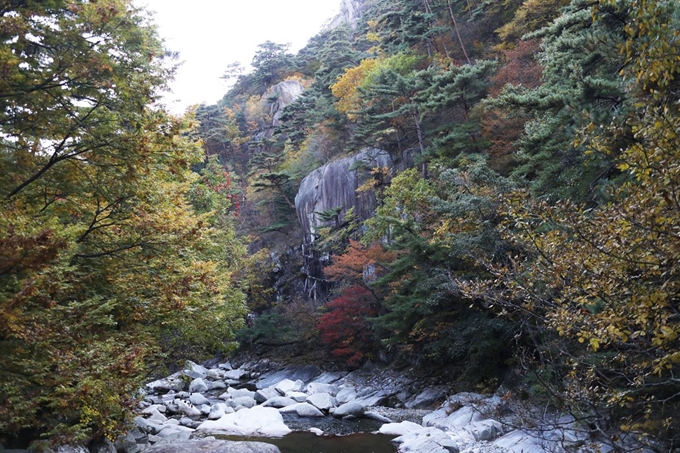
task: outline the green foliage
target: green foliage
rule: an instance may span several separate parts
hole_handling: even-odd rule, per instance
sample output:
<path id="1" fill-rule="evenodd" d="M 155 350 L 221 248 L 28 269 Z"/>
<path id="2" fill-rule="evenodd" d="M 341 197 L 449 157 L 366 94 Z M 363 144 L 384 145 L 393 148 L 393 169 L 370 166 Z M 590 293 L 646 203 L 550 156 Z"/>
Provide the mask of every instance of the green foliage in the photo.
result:
<path id="1" fill-rule="evenodd" d="M 417 325 L 412 335 L 413 339 L 422 343 L 422 352 L 428 360 L 441 365 L 453 363 L 463 364 L 460 378 L 466 386 L 474 387 L 481 383 L 491 386 L 497 385 L 499 380 L 503 375 L 513 356 L 513 346 L 512 339 L 516 332 L 516 326 L 506 320 L 470 310 L 463 310 L 453 313 L 440 313 L 435 316 L 427 318 Z"/>
<path id="2" fill-rule="evenodd" d="M 533 199 L 523 191 L 507 199 L 508 222 L 506 236 L 526 251 L 504 266 L 490 267 L 496 283 L 474 287 L 468 294 L 504 303 L 509 310 L 521 308 L 543 329 L 555 330 L 571 345 L 560 352 L 569 368 L 558 376 L 564 385 L 557 394 L 574 410 L 594 413 L 603 420 L 608 417 L 622 429 L 641 435 L 652 435 L 665 440 L 671 448 L 676 445 L 680 428 L 676 420 L 680 411 L 677 382 L 679 325 L 677 318 L 678 285 L 677 266 L 679 246 L 674 230 L 679 221 L 676 195 L 680 144 L 678 133 L 680 118 L 673 87 L 677 85 L 679 47 L 676 42 L 660 43 L 667 30 L 677 30 L 678 7 L 667 2 L 652 2 L 629 5 L 618 2 L 600 2 L 593 19 L 597 25 L 614 15 L 627 18 L 620 47 L 625 53 L 626 65 L 620 76 L 627 82 L 627 95 L 633 99 L 626 111 L 626 123 L 591 124 L 582 135 L 592 152 L 614 157 L 617 168 L 627 174 L 627 180 L 609 190 L 607 202 L 592 209 L 566 200 L 551 204 Z M 660 42 L 651 44 L 651 34 Z"/>
<path id="3" fill-rule="evenodd" d="M 446 27 L 439 25 L 437 21 L 437 17 L 428 6 L 428 2 L 413 2 L 402 0 L 388 0 L 369 3 L 365 15 L 368 19 L 364 25 L 364 30 L 380 51 L 390 54 L 394 54 L 405 51 L 418 49 L 419 53 L 431 55 L 437 48 L 439 43 L 434 39 L 437 35 L 446 33 Z"/>
<path id="4" fill-rule="evenodd" d="M 362 108 L 352 113 L 356 116 L 357 127 L 352 138 L 352 145 L 358 148 L 368 146 L 380 148 L 390 152 L 398 161 L 402 159 L 406 150 L 417 145 L 422 155 L 424 150 L 424 140 L 422 130 L 420 104 L 417 100 L 417 95 L 423 86 L 419 73 L 408 67 L 411 64 L 415 64 L 416 60 L 407 55 L 403 55 L 379 62 L 377 67 L 369 74 L 360 95 Z"/>
<path id="5" fill-rule="evenodd" d="M 0 437 L 13 436 L 27 428 L 59 444 L 99 436 L 113 437 L 126 428 L 138 390 L 151 368 L 184 353 L 197 357 L 233 347 L 232 340 L 243 315 L 243 293 L 231 285 L 231 274 L 246 251 L 227 222 L 218 221 L 212 209 L 198 214 L 189 202 L 191 189 L 201 186 L 189 166 L 201 160 L 197 145 L 181 137 L 187 125 L 152 105 L 171 72 L 161 43 L 139 10 L 126 1 L 103 0 L 96 2 L 16 2 L 3 6 L 0 22 L 0 67 L 3 75 L 0 81 L 0 166 L 3 176 L 0 187 Z"/>
<path id="6" fill-rule="evenodd" d="M 557 197 L 573 197 L 579 200 L 596 199 L 596 186 L 614 174 L 610 155 L 586 154 L 579 138 L 581 131 L 591 123 L 606 124 L 613 122 L 622 125 L 625 120 L 628 103 L 624 80 L 617 73 L 623 65 L 623 59 L 619 51 L 624 24 L 622 17 L 625 13 L 605 8 L 597 19 L 593 16 L 594 4 L 580 0 L 573 0 L 556 20 L 547 26 L 529 35 L 529 38 L 542 37 L 542 51 L 537 57 L 543 68 L 543 83 L 538 87 L 530 90 L 520 87 L 508 87 L 496 103 L 530 111 L 533 117 L 526 125 L 526 134 L 518 144 L 519 165 L 514 175 L 530 181 L 535 194 Z"/>
<path id="7" fill-rule="evenodd" d="M 331 255 L 324 274 L 337 285 L 359 285 L 376 297 L 376 314 L 369 322 L 386 346 L 443 365 L 459 362 L 458 376 L 471 385 L 493 385 L 513 359 L 514 373 L 527 379 L 517 388 L 598 420 L 623 420 L 627 430 L 654 434 L 676 444 L 678 348 L 676 272 L 676 199 L 678 56 L 679 7 L 673 1 L 585 0 L 535 0 L 492 2 L 484 0 L 367 1 L 357 28 L 339 27 L 316 36 L 291 62 L 284 47 L 263 44 L 254 73 L 242 76 L 217 109 L 200 110 L 201 134 L 208 152 L 232 156 L 247 137 L 261 137 L 248 152 L 251 162 L 246 199 L 259 205 L 261 220 L 251 221 L 250 232 L 269 224 L 269 230 L 289 231 L 294 194 L 298 181 L 314 168 L 342 155 L 370 146 L 390 152 L 395 166 L 373 170 L 375 177 L 358 191 L 374 190 L 379 203 L 375 216 L 365 222 L 333 209 L 319 214 L 330 223 L 314 244 Z M 26 218 L 26 234 L 10 246 L 18 250 L 28 241 L 45 244 L 24 256 L 26 272 L 39 272 L 42 261 L 67 253 L 68 235 L 55 228 L 43 231 Z M 283 111 L 273 137 L 266 132 L 272 123 L 260 96 L 267 86 L 298 70 L 305 78 L 306 93 Z M 317 324 L 302 300 L 292 316 L 283 304 L 275 308 L 289 325 L 308 319 L 295 333 L 312 338 Z M 335 314 L 336 321 L 358 307 L 348 304 Z M 349 358 L 362 349 L 351 343 L 343 352 Z M 333 340 L 337 343 L 352 337 L 351 327 Z"/>
<path id="8" fill-rule="evenodd" d="M 433 147 L 432 153 L 438 156 L 455 156 L 461 152 L 474 153 L 482 151 L 488 147 L 488 143 L 482 139 L 480 132 L 481 127 L 480 122 L 479 109 L 475 108 L 486 95 L 490 84 L 490 79 L 497 66 L 496 62 L 487 60 L 477 61 L 474 65 L 453 66 L 433 73 L 432 78 L 427 88 L 422 92 L 421 96 L 424 100 L 424 108 L 433 113 L 451 112 L 447 122 L 440 126 L 432 136 Z"/>
<path id="9" fill-rule="evenodd" d="M 247 346 L 251 347 L 258 344 L 279 344 L 287 342 L 291 340 L 292 328 L 284 319 L 281 314 L 274 313 L 272 314 L 265 314 L 257 318 L 252 325 L 240 330 L 237 335 L 237 339 L 242 347 Z"/>
<path id="10" fill-rule="evenodd" d="M 471 304 L 461 296 L 457 280 L 473 279 L 484 271 L 475 265 L 475 259 L 483 256 L 491 260 L 503 251 L 504 246 L 496 230 L 498 196 L 510 187 L 506 181 L 486 167 L 485 160 L 472 156 L 458 161 L 459 169 L 432 168 L 435 178 L 426 180 L 414 169 L 404 171 L 393 178 L 391 185 L 385 191 L 385 197 L 374 218 L 367 221 L 369 239 L 387 238 L 391 250 L 397 252 L 397 259 L 389 265 L 389 272 L 374 284 L 378 287 L 384 287 L 385 297 L 383 303 L 385 312 L 376 319 L 377 324 L 391 333 L 389 342 L 421 342 L 420 326 L 427 325 L 441 313 L 455 312 Z"/>

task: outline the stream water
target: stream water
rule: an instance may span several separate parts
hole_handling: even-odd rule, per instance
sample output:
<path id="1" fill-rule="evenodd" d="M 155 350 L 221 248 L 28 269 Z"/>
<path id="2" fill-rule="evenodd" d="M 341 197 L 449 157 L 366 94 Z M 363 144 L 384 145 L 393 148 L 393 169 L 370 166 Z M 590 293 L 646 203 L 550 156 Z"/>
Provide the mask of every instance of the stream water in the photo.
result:
<path id="1" fill-rule="evenodd" d="M 391 442 L 392 436 L 367 433 L 356 433 L 348 435 L 328 435 L 318 436 L 309 432 L 293 432 L 281 438 L 264 438 L 224 436 L 214 436 L 225 440 L 241 441 L 262 442 L 276 445 L 282 453 L 394 453 L 398 450 Z"/>
<path id="2" fill-rule="evenodd" d="M 256 441 L 270 443 L 276 445 L 282 453 L 394 453 L 398 450 L 391 441 L 395 437 L 378 434 L 371 434 L 379 429 L 382 423 L 371 419 L 338 420 L 331 417 L 317 418 L 305 418 L 290 414 L 283 414 L 286 425 L 294 431 L 282 438 L 262 438 L 224 437 L 229 440 Z M 326 434 L 319 436 L 307 431 L 312 427 L 320 429 Z"/>
<path id="3" fill-rule="evenodd" d="M 397 451 L 394 445 L 389 441 L 393 438 L 390 436 L 366 433 L 357 433 L 343 436 L 341 435 L 319 436 L 311 433 L 295 432 L 279 439 L 269 439 L 265 441 L 274 444 L 278 446 L 282 453 L 393 453 Z"/>

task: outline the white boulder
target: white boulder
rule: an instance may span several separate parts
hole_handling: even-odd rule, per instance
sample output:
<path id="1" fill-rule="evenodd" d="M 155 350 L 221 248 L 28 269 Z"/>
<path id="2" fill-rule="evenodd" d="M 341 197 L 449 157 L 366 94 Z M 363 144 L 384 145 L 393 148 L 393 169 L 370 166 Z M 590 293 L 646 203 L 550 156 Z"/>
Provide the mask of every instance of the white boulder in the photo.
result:
<path id="1" fill-rule="evenodd" d="M 549 446 L 545 445 L 545 441 L 541 440 L 537 435 L 533 435 L 523 430 L 514 430 L 499 438 L 494 441 L 493 445 L 501 448 L 510 453 L 543 453 L 546 451 L 553 451 L 552 449 L 548 449 Z M 552 444 L 553 449 L 559 445 L 557 444 Z"/>
<path id="2" fill-rule="evenodd" d="M 280 396 L 278 397 L 270 398 L 261 405 L 264 407 L 282 408 L 284 407 L 296 404 L 297 402 L 291 398 Z"/>
<path id="3" fill-rule="evenodd" d="M 439 429 L 430 427 L 414 431 L 393 439 L 393 442 L 400 444 L 399 448 L 399 452 L 454 453 L 458 453 L 460 449 L 457 443 L 450 438 L 445 432 Z"/>
<path id="4" fill-rule="evenodd" d="M 355 387 L 348 386 L 339 390 L 335 397 L 338 403 L 342 404 L 350 401 L 356 398 L 357 394 Z"/>
<path id="5" fill-rule="evenodd" d="M 328 393 L 317 393 L 310 396 L 306 399 L 306 402 L 314 406 L 320 410 L 325 411 L 329 410 L 337 405 L 335 398 Z"/>
<path id="6" fill-rule="evenodd" d="M 441 408 L 423 417 L 423 425 L 438 428 L 447 431 L 454 431 L 459 430 L 472 423 L 484 420 L 484 418 L 478 410 L 471 406 L 465 406 L 449 414 L 449 409 L 446 407 Z"/>
<path id="7" fill-rule="evenodd" d="M 201 378 L 196 378 L 190 383 L 189 388 L 189 392 L 192 393 L 201 393 L 206 391 L 210 388 L 209 387 L 205 381 Z"/>
<path id="8" fill-rule="evenodd" d="M 305 390 L 309 395 L 312 395 L 320 393 L 327 393 L 333 396 L 337 395 L 339 391 L 338 386 L 332 384 L 316 382 L 313 382 L 308 384 Z"/>
<path id="9" fill-rule="evenodd" d="M 227 380 L 233 380 L 238 381 L 245 377 L 247 373 L 246 371 L 241 368 L 239 368 L 240 369 L 226 371 L 224 375 L 224 379 Z"/>
<path id="10" fill-rule="evenodd" d="M 300 403 L 296 405 L 296 413 L 301 417 L 324 417 L 324 414 L 316 407 L 310 404 L 304 403 Z"/>
<path id="11" fill-rule="evenodd" d="M 305 393 L 292 391 L 294 392 L 289 392 L 284 396 L 291 398 L 296 401 L 301 402 L 305 402 L 309 396 Z"/>
<path id="12" fill-rule="evenodd" d="M 178 408 L 178 412 L 185 415 L 189 417 L 197 417 L 201 415 L 200 410 L 188 403 L 180 399 L 176 399 L 175 402 Z"/>
<path id="13" fill-rule="evenodd" d="M 203 394 L 199 393 L 192 393 L 189 399 L 190 402 L 196 406 L 202 405 L 205 404 L 210 404 L 210 402 Z"/>
<path id="14" fill-rule="evenodd" d="M 297 382 L 290 379 L 283 379 L 274 386 L 274 387 L 279 394 L 283 396 L 288 392 L 301 390 L 301 385 Z"/>
<path id="15" fill-rule="evenodd" d="M 236 406 L 241 406 L 247 408 L 251 408 L 255 406 L 257 404 L 254 398 L 247 396 L 241 396 L 243 397 L 238 397 L 233 399 L 233 404 Z"/>
<path id="16" fill-rule="evenodd" d="M 351 401 L 340 406 L 333 411 L 333 416 L 337 418 L 343 418 L 349 416 L 358 417 L 362 417 L 365 411 L 365 407 L 361 404 L 357 402 Z"/>
<path id="17" fill-rule="evenodd" d="M 254 398 L 255 396 L 255 392 L 245 389 L 239 389 L 231 388 L 231 387 L 227 389 L 227 394 L 231 396 L 231 397 L 235 399 L 241 397 L 247 397 Z"/>
<path id="18" fill-rule="evenodd" d="M 254 395 L 255 400 L 259 403 L 262 403 L 266 401 L 271 398 L 280 396 L 279 392 L 273 387 L 268 387 L 261 389 L 257 390 Z"/>
<path id="19" fill-rule="evenodd" d="M 403 421 L 399 423 L 390 423 L 382 425 L 378 432 L 381 434 L 396 436 L 400 436 L 423 429 L 423 426 L 413 422 L 407 421 Z"/>
<path id="20" fill-rule="evenodd" d="M 207 421 L 198 426 L 197 431 L 220 434 L 227 434 L 253 436 L 274 437 L 281 437 L 292 431 L 284 424 L 282 416 L 276 409 L 258 406 L 252 408 L 239 411 L 235 413 L 222 416 L 219 420 Z"/>

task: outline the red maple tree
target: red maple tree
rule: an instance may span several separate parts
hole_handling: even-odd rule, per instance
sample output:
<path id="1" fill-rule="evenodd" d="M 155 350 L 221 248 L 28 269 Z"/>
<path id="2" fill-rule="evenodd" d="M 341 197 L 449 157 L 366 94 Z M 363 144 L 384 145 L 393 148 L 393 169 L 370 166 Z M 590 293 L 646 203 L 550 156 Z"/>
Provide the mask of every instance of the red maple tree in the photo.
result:
<path id="1" fill-rule="evenodd" d="M 375 296 L 367 289 L 358 285 L 354 285 L 345 289 L 340 296 L 329 303 L 326 307 L 329 311 L 319 318 L 318 325 L 322 341 L 331 348 L 332 356 L 345 359 L 347 364 L 351 366 L 358 366 L 365 360 L 366 356 L 375 350 L 377 346 L 377 340 L 372 330 L 368 318 L 378 315 Z"/>

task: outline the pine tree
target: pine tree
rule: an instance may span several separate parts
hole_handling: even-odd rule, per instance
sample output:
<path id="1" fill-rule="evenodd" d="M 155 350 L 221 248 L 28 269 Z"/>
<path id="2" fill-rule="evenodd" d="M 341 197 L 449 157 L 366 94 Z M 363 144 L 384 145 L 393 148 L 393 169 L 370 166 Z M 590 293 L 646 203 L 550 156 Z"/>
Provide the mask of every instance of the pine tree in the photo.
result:
<path id="1" fill-rule="evenodd" d="M 597 186 L 616 173 L 610 156 L 598 154 L 586 155 L 584 147 L 578 144 L 579 134 L 591 123 L 605 124 L 611 121 L 622 121 L 625 117 L 628 103 L 624 83 L 617 75 L 624 62 L 619 51 L 625 15 L 605 7 L 596 21 L 593 17 L 593 4 L 579 0 L 573 0 L 560 17 L 548 26 L 530 35 L 529 38 L 542 38 L 542 50 L 538 58 L 543 67 L 543 83 L 536 88 L 509 87 L 499 98 L 496 104 L 524 109 L 532 115 L 532 120 L 527 123 L 525 136 L 518 143 L 520 165 L 515 171 L 515 175 L 529 180 L 536 194 L 558 197 L 570 196 L 581 200 L 598 198 Z"/>

